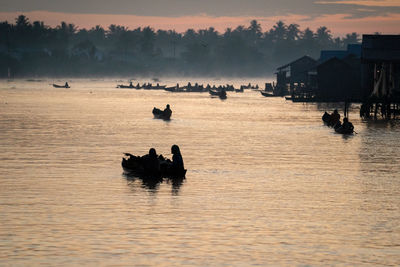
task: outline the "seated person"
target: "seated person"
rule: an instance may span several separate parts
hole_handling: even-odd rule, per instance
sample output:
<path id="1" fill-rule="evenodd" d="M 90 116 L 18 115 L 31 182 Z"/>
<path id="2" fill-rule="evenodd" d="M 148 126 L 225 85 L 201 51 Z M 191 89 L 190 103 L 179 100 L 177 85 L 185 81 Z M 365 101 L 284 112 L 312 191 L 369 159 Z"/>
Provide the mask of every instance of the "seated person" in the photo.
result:
<path id="1" fill-rule="evenodd" d="M 156 155 L 156 151 L 154 148 L 150 148 L 149 153 L 150 154 L 145 155 L 142 157 L 143 165 L 144 170 L 146 174 L 153 175 L 159 175 L 160 173 L 160 166 L 157 154 Z"/>
<path id="2" fill-rule="evenodd" d="M 330 117 L 329 126 L 334 127 L 339 121 L 340 123 L 340 115 L 337 110 L 336 108 L 333 113 L 332 113 Z"/>
<path id="3" fill-rule="evenodd" d="M 183 173 L 184 171 L 184 165 L 182 155 L 181 155 L 179 147 L 177 145 L 173 145 L 171 148 L 171 153 L 173 154 L 172 161 L 172 168 L 173 173 L 178 174 Z"/>
<path id="4" fill-rule="evenodd" d="M 170 109 L 170 105 L 168 104 L 167 103 L 166 107 L 163 112 L 164 117 L 169 118 L 170 118 L 171 114 L 172 114 L 172 110 Z"/>
<path id="5" fill-rule="evenodd" d="M 354 127 L 352 123 L 348 121 L 348 118 L 344 118 L 343 121 L 342 128 L 344 129 L 352 132 L 354 129 Z"/>
<path id="6" fill-rule="evenodd" d="M 330 116 L 325 110 L 325 112 L 322 117 L 322 120 L 326 123 L 328 123 L 330 120 Z"/>

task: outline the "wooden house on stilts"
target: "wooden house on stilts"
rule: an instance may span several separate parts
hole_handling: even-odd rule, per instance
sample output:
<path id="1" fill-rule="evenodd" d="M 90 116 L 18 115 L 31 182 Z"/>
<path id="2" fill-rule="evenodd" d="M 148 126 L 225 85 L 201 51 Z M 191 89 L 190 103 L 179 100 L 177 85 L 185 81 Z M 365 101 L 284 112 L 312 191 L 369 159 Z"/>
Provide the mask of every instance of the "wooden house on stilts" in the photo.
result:
<path id="1" fill-rule="evenodd" d="M 359 114 L 363 117 L 377 116 L 379 114 L 383 117 L 389 119 L 398 115 L 400 111 L 399 107 L 400 103 L 400 35 L 363 35 L 361 60 L 362 64 L 361 84 L 363 91 L 363 103 Z"/>

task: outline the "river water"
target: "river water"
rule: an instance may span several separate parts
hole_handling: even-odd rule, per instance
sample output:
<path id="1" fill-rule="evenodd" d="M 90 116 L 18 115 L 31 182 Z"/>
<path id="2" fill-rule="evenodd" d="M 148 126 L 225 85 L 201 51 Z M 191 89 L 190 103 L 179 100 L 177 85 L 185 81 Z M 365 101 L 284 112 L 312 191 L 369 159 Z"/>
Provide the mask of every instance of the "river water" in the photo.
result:
<path id="1" fill-rule="evenodd" d="M 71 89 L 56 89 L 51 86 L 52 80 L 0 82 L 0 266 L 62 265 L 173 266 L 273 266 L 281 265 L 300 266 L 399 266 L 400 260 L 400 121 L 364 121 L 359 118 L 357 105 L 351 106 L 350 117 L 358 134 L 351 136 L 341 136 L 322 124 L 321 117 L 325 110 L 330 111 L 337 107 L 342 114 L 343 105 L 331 104 L 293 103 L 281 98 L 267 98 L 252 89 L 241 93 L 229 92 L 226 101 L 210 97 L 208 93 L 172 93 L 160 90 L 115 89 L 115 85 L 123 82 L 111 80 L 70 80 Z M 164 183 L 149 185 L 137 179 L 124 176 L 120 164 L 123 151 L 142 156 L 151 147 L 170 159 L 171 144 L 179 144 L 188 173 L 182 184 Z M 153 119 L 151 112 L 154 107 L 163 108 L 168 103 L 174 111 L 170 122 Z M 219 84 L 234 83 L 237 88 L 241 81 L 218 80 L 209 82 Z M 159 81 L 171 85 L 188 81 L 170 79 Z M 262 86 L 264 81 L 252 81 Z"/>

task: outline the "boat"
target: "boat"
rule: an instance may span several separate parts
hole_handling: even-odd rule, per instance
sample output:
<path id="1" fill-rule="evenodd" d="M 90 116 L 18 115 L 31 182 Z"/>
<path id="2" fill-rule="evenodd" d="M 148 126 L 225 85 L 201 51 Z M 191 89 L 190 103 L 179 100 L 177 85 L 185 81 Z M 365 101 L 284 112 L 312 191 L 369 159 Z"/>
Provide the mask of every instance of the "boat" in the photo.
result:
<path id="1" fill-rule="evenodd" d="M 161 155 L 158 156 L 159 166 L 160 164 L 160 170 L 156 173 L 152 170 L 146 169 L 145 164 L 145 158 L 140 156 L 135 156 L 129 153 L 123 153 L 127 158 L 123 157 L 121 164 L 124 172 L 130 175 L 142 178 L 153 179 L 161 179 L 165 178 L 176 179 L 185 179 L 185 177 L 187 170 L 185 169 L 181 171 L 175 171 L 171 168 L 172 164 L 171 160 L 167 159 Z"/>
<path id="2" fill-rule="evenodd" d="M 210 89 L 209 90 L 210 95 L 215 96 L 219 96 L 220 94 L 220 92 Z"/>
<path id="3" fill-rule="evenodd" d="M 233 90 L 237 93 L 243 93 L 244 91 L 243 85 L 242 87 L 241 85 L 240 89 L 235 89 Z"/>
<path id="4" fill-rule="evenodd" d="M 117 85 L 117 88 L 128 88 L 133 89 L 136 87 L 132 85 Z"/>
<path id="5" fill-rule="evenodd" d="M 293 102 L 318 102 L 318 99 L 315 97 L 295 97 L 297 96 L 293 97 L 293 96 L 291 97 L 285 97 L 286 100 L 291 100 Z"/>
<path id="6" fill-rule="evenodd" d="M 186 92 L 204 92 L 204 86 L 202 85 L 197 85 L 197 84 L 193 86 L 188 87 L 190 86 L 187 86 L 186 88 Z"/>
<path id="7" fill-rule="evenodd" d="M 267 92 L 263 91 L 260 91 L 261 94 L 265 97 L 280 97 L 282 96 L 272 94 L 272 93 Z"/>
<path id="8" fill-rule="evenodd" d="M 331 115 L 325 111 L 325 112 L 322 117 L 322 122 L 323 120 L 324 124 L 329 125 L 330 119 L 331 119 Z"/>
<path id="9" fill-rule="evenodd" d="M 211 89 L 209 89 L 209 92 L 211 96 L 217 96 L 221 99 L 226 99 L 227 97 L 226 91 L 224 90 L 220 91 L 216 91 Z"/>
<path id="10" fill-rule="evenodd" d="M 342 126 L 338 126 L 340 127 L 335 128 L 335 132 L 341 134 L 350 135 L 354 133 L 354 129 L 352 128 L 346 128 Z"/>
<path id="11" fill-rule="evenodd" d="M 170 87 L 168 87 L 164 88 L 165 91 L 172 92 L 176 92 L 176 87 L 174 86 Z"/>
<path id="12" fill-rule="evenodd" d="M 53 87 L 56 88 L 70 88 L 70 87 L 67 82 L 65 85 L 61 85 L 53 84 Z"/>
<path id="13" fill-rule="evenodd" d="M 154 107 L 152 111 L 153 114 L 156 119 L 170 120 L 170 119 L 172 112 L 165 112 L 162 110 L 155 107 Z"/>

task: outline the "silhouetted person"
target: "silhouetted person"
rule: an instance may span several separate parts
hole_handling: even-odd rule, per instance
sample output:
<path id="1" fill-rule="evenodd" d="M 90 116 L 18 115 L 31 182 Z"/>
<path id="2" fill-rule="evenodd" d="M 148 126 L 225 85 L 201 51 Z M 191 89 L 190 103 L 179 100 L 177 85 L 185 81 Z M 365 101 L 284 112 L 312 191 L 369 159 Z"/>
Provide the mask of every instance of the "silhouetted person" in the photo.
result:
<path id="1" fill-rule="evenodd" d="M 65 85 L 66 88 L 70 87 L 69 86 L 68 82 L 66 82 Z"/>
<path id="2" fill-rule="evenodd" d="M 133 87 L 132 81 L 131 83 L 130 81 L 129 87 Z"/>
<path id="3" fill-rule="evenodd" d="M 344 118 L 343 121 L 342 128 L 347 131 L 349 132 L 353 132 L 354 128 L 353 124 L 347 120 L 349 119 L 348 118 Z"/>
<path id="4" fill-rule="evenodd" d="M 173 154 L 172 161 L 172 172 L 175 174 L 184 174 L 184 165 L 182 156 L 179 148 L 178 145 L 173 145 L 171 148 L 171 153 Z"/>
<path id="5" fill-rule="evenodd" d="M 329 124 L 331 115 L 329 114 L 325 111 L 325 112 L 322 117 L 323 122 L 327 123 L 328 124 Z"/>
<path id="6" fill-rule="evenodd" d="M 143 161 L 143 166 L 146 174 L 148 174 L 154 176 L 158 176 L 160 173 L 160 166 L 157 154 L 155 149 L 154 148 L 150 148 L 149 152 L 150 153 L 142 157 Z"/>
<path id="7" fill-rule="evenodd" d="M 168 104 L 167 103 L 166 107 L 163 112 L 164 117 L 169 119 L 170 118 L 172 114 L 172 110 L 170 109 L 170 105 Z"/>
<path id="8" fill-rule="evenodd" d="M 336 124 L 340 122 L 340 114 L 339 114 L 337 109 L 335 109 L 333 113 L 331 115 L 330 119 L 329 126 L 335 127 Z"/>
<path id="9" fill-rule="evenodd" d="M 219 97 L 223 99 L 227 97 L 226 91 L 223 87 L 219 93 Z"/>

